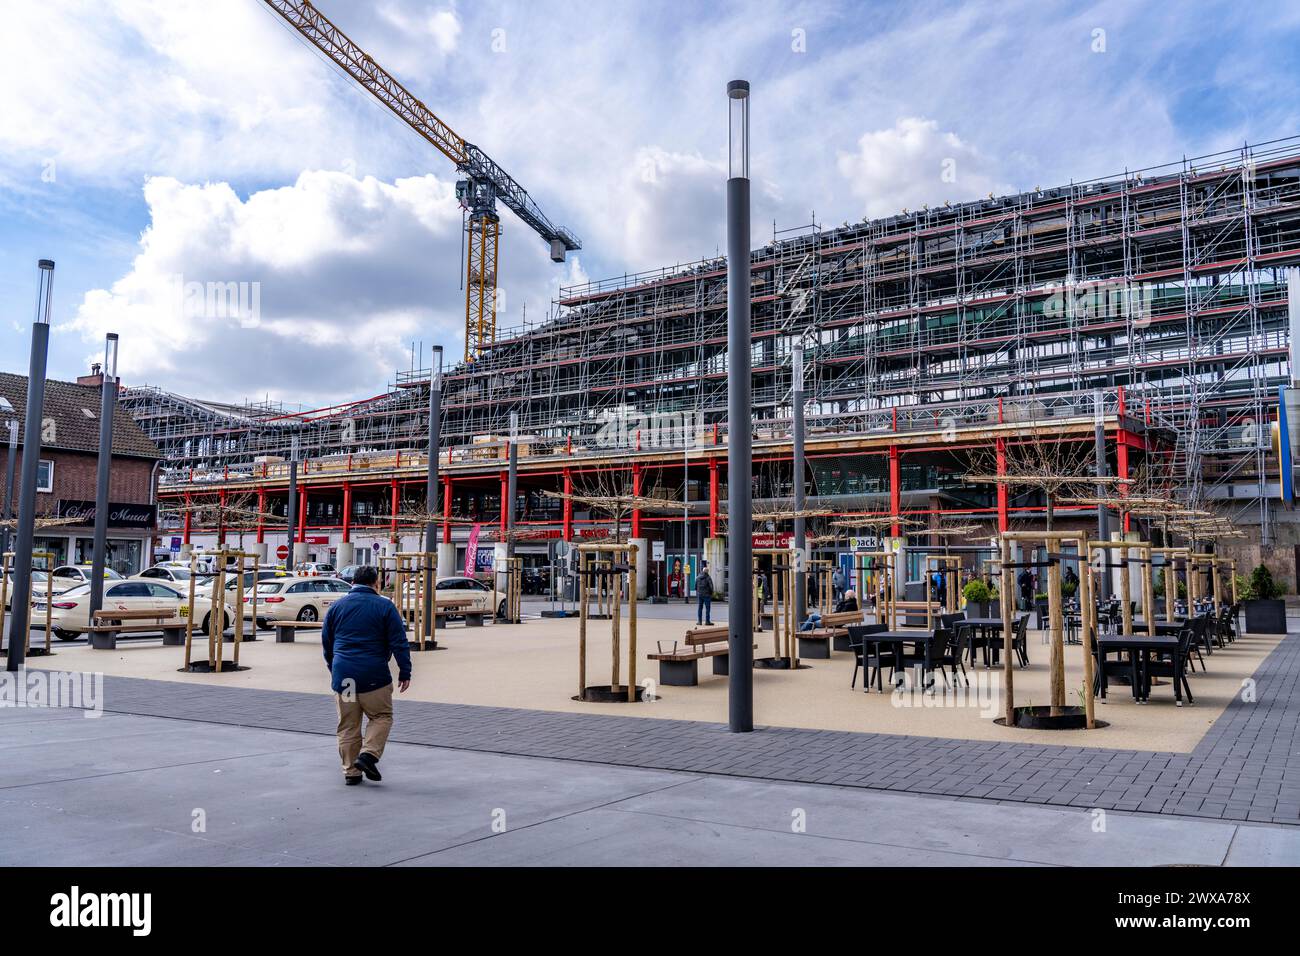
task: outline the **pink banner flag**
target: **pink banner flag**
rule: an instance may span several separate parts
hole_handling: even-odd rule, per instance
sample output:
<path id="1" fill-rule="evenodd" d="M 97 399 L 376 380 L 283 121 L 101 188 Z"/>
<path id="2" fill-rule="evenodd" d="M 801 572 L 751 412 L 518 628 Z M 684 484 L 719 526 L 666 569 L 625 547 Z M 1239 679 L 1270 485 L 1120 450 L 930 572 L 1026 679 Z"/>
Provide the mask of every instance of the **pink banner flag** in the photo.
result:
<path id="1" fill-rule="evenodd" d="M 475 573 L 476 567 L 476 563 L 477 547 L 480 529 L 480 524 L 475 523 L 471 529 L 467 544 L 465 572 L 466 576 L 471 576 Z"/>

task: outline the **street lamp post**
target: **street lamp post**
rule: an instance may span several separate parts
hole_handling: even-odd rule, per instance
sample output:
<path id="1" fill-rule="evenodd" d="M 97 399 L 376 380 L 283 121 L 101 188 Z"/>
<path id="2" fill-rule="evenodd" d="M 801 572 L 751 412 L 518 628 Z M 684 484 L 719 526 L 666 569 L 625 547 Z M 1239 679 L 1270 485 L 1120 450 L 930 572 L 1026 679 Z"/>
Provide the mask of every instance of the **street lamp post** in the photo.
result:
<path id="1" fill-rule="evenodd" d="M 751 344 L 749 131 L 748 126 L 749 82 L 737 79 L 727 85 L 729 112 L 729 178 L 727 184 L 728 310 L 728 528 L 729 726 L 731 732 L 753 731 L 752 534 Z"/>
<path id="2" fill-rule="evenodd" d="M 285 564 L 285 570 L 292 572 L 296 562 L 296 547 L 298 516 L 298 490 L 297 485 L 299 449 L 299 440 L 297 435 L 291 437 L 291 445 L 289 465 L 288 496 L 286 513 L 287 523 L 287 546 L 288 552 Z"/>
<path id="3" fill-rule="evenodd" d="M 36 500 L 50 322 L 53 275 L 55 264 L 52 260 L 43 259 L 38 262 L 38 292 L 32 336 L 23 443 L 17 531 L 14 549 L 12 603 L 7 670 L 13 673 L 24 668 L 30 621 L 30 591 L 35 522 Z"/>
<path id="4" fill-rule="evenodd" d="M 14 508 L 14 500 L 16 455 L 18 435 L 18 422 L 15 417 L 8 422 L 8 443 L 4 498 L 4 508 L 0 515 L 5 522 L 12 520 Z M 0 530 L 0 556 L 9 552 L 12 532 L 7 522 Z"/>
<path id="5" fill-rule="evenodd" d="M 102 608 L 107 551 L 107 530 L 110 505 L 109 494 L 112 453 L 112 441 L 117 385 L 118 334 L 107 333 L 104 364 L 102 369 L 101 404 L 98 457 L 90 603 L 91 615 Z"/>
<path id="6" fill-rule="evenodd" d="M 433 563 L 425 570 L 424 601 L 424 620 L 433 621 L 434 590 L 436 586 L 436 573 L 437 531 L 435 521 L 438 505 L 438 478 L 443 358 L 443 347 L 435 344 L 431 363 L 427 468 L 426 507 L 428 515 L 425 531 L 425 564 Z"/>
<path id="7" fill-rule="evenodd" d="M 806 546 L 806 523 L 804 514 L 806 499 L 805 470 L 804 374 L 804 355 L 802 343 L 793 347 L 792 362 L 793 381 L 792 386 L 793 497 L 794 519 L 793 524 L 794 548 L 803 551 Z M 794 575 L 795 589 L 795 617 L 797 622 L 801 622 L 807 617 L 807 577 L 804 571 L 807 567 L 806 562 L 802 568 L 797 569 Z"/>

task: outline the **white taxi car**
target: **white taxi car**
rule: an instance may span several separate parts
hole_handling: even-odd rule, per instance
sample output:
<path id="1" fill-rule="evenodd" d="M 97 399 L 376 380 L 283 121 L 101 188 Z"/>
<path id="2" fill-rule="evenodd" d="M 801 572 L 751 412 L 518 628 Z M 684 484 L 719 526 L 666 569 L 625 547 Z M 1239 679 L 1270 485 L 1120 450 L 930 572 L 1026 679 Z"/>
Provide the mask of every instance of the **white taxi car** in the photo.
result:
<path id="1" fill-rule="evenodd" d="M 340 579 L 327 577 L 295 575 L 290 577 L 266 580 L 258 583 L 256 594 L 258 627 L 264 626 L 267 622 L 284 621 L 314 622 L 322 620 L 329 607 L 350 590 L 350 585 Z M 243 612 L 246 621 L 253 618 L 253 599 L 251 595 L 246 597 Z"/>
<path id="2" fill-rule="evenodd" d="M 53 580 L 53 590 L 55 594 L 61 593 L 77 585 L 88 583 L 91 579 L 93 572 L 93 566 L 89 564 L 82 565 L 67 565 L 56 567 L 51 573 Z M 123 580 L 124 576 L 111 568 L 105 567 L 103 572 L 105 580 Z"/>
<path id="3" fill-rule="evenodd" d="M 31 570 L 31 586 L 33 594 L 37 597 L 45 596 L 47 589 L 47 575 L 45 571 Z M 7 576 L 0 570 L 0 579 L 7 578 L 7 587 L 4 588 L 5 606 L 5 611 L 12 610 L 13 592 L 14 592 L 12 568 Z"/>
<path id="4" fill-rule="evenodd" d="M 126 579 L 106 584 L 102 607 L 106 610 L 156 610 L 169 612 L 169 616 L 184 618 L 190 614 L 188 595 L 184 595 L 174 587 L 156 581 Z M 51 630 L 54 636 L 63 641 L 74 640 L 89 627 L 90 584 L 81 584 L 55 595 L 50 605 Z M 193 612 L 196 623 L 206 632 L 210 622 L 211 601 L 196 597 Z M 32 627 L 44 627 L 47 601 L 41 599 L 32 601 Z M 227 627 L 234 618 L 235 608 L 227 603 L 221 623 Z"/>
<path id="5" fill-rule="evenodd" d="M 491 585 L 470 577 L 458 576 L 438 578 L 436 586 L 438 602 L 457 600 L 470 600 L 474 602 L 467 609 L 504 618 L 506 613 L 506 605 L 505 596 Z"/>

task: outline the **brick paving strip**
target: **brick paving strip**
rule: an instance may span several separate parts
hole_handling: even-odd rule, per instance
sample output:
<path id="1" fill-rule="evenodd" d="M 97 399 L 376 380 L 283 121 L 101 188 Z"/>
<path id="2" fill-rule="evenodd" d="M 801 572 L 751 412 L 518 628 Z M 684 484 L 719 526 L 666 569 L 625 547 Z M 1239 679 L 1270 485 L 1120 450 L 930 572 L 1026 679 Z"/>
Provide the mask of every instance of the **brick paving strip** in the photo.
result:
<path id="1" fill-rule="evenodd" d="M 1148 812 L 1230 820 L 1300 825 L 1300 634 L 1291 634 L 1267 657 L 1255 674 L 1257 703 L 1234 698 L 1192 753 L 1186 754 L 787 728 L 764 728 L 752 734 L 730 734 L 722 724 L 402 700 L 392 740 L 421 745 L 625 766 L 1024 803 Z M 106 711 L 331 735 L 335 718 L 333 699 L 322 695 L 105 676 Z"/>

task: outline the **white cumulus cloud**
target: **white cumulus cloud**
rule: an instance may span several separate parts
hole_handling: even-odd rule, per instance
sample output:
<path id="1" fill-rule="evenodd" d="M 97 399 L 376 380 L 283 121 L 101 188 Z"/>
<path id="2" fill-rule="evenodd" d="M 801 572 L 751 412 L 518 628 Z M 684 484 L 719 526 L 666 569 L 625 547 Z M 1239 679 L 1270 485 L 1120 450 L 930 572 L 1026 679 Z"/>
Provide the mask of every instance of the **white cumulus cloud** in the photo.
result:
<path id="1" fill-rule="evenodd" d="M 309 171 L 288 186 L 255 192 L 244 200 L 226 183 L 187 184 L 166 176 L 148 179 L 144 193 L 151 217 L 129 271 L 107 288 L 87 291 L 68 330 L 95 344 L 110 330 L 121 334 L 121 373 L 126 381 L 156 383 L 198 396 L 233 400 L 270 396 L 325 405 L 377 391 L 408 358 L 410 342 L 442 343 L 454 360 L 463 345 L 463 292 L 460 287 L 461 214 L 452 183 L 430 175 L 387 182 L 326 171 Z M 521 241 L 532 234 L 507 230 L 501 257 L 512 265 L 501 324 L 513 322 L 527 303 L 543 311 L 562 272 L 551 268 L 540 243 Z M 565 279 L 581 278 L 580 264 L 574 261 Z"/>
<path id="2" fill-rule="evenodd" d="M 942 131 L 935 120 L 903 116 L 890 128 L 865 132 L 858 140 L 856 152 L 839 151 L 837 164 L 852 194 L 861 200 L 863 214 L 872 217 L 889 216 L 905 208 L 916 209 L 923 204 L 937 205 L 945 201 L 956 202 L 978 198 L 986 194 L 1012 191 L 1012 187 L 998 181 L 995 171 L 998 165 L 951 131 Z"/>

